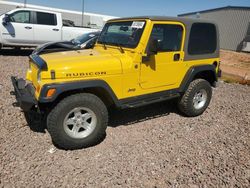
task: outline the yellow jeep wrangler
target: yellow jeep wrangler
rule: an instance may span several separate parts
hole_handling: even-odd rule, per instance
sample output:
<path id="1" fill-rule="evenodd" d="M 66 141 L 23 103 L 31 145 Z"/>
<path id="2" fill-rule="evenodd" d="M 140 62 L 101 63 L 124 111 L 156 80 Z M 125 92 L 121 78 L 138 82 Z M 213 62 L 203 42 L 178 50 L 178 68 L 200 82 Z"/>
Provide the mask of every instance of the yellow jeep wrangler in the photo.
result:
<path id="1" fill-rule="evenodd" d="M 133 108 L 153 103 L 176 98 L 180 110 L 184 115 L 192 117 L 202 114 L 209 105 L 212 94 L 212 86 L 216 86 L 217 79 L 220 75 L 219 45 L 218 32 L 216 24 L 203 20 L 166 17 L 135 17 L 131 18 L 114 19 L 107 22 L 102 31 L 93 49 L 54 52 L 40 55 L 36 54 L 31 54 L 26 80 L 11 77 L 14 88 L 12 94 L 16 96 L 17 102 L 13 104 L 23 110 L 27 120 L 32 120 L 31 111 L 46 115 L 47 127 L 53 141 L 58 147 L 66 149 L 78 149 L 95 145 L 102 139 L 108 124 L 108 106 L 115 106 L 120 109 L 127 108 Z"/>

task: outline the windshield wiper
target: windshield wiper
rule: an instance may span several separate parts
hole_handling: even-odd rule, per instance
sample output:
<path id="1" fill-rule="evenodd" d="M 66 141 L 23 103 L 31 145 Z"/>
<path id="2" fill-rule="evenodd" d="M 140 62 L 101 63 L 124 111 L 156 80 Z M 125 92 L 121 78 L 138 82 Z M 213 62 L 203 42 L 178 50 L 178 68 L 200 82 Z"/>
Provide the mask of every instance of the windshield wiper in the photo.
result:
<path id="1" fill-rule="evenodd" d="M 117 43 L 117 45 L 120 49 L 121 53 L 124 53 L 124 49 L 122 48 L 121 44 Z"/>
<path id="2" fill-rule="evenodd" d="M 104 33 L 102 37 L 101 45 L 102 43 L 104 48 L 106 50 L 107 50 L 106 43 L 106 34 Z"/>
<path id="3" fill-rule="evenodd" d="M 122 46 L 124 44 L 118 43 L 108 43 L 109 45 L 113 45 L 117 47 L 119 47 L 121 53 L 125 53 L 125 52 Z"/>
<path id="4" fill-rule="evenodd" d="M 113 46 L 119 47 L 119 48 L 122 54 L 123 52 L 124 54 L 124 50 L 122 46 L 124 44 L 118 43 L 108 43 L 111 45 L 115 45 Z"/>
<path id="5" fill-rule="evenodd" d="M 104 49 L 107 50 L 107 48 L 105 42 L 103 44 Z"/>

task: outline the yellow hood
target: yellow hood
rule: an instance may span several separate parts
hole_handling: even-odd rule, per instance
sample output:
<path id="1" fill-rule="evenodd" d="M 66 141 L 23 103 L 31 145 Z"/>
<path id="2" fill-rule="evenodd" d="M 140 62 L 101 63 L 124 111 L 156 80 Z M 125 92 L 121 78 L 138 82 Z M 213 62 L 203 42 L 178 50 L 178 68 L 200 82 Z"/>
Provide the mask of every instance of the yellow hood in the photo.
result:
<path id="1" fill-rule="evenodd" d="M 48 71 L 50 72 L 55 70 L 56 78 L 63 78 L 72 77 L 87 77 L 96 76 L 101 73 L 105 73 L 105 75 L 109 75 L 120 74 L 122 73 L 122 65 L 120 59 L 116 56 L 110 54 L 112 53 L 108 50 L 103 50 L 99 49 L 97 50 L 89 49 L 91 50 L 69 51 L 61 52 L 46 54 L 39 56 L 47 63 Z M 117 51 L 116 49 L 116 53 L 118 53 Z M 46 77 L 48 76 L 43 75 Z"/>

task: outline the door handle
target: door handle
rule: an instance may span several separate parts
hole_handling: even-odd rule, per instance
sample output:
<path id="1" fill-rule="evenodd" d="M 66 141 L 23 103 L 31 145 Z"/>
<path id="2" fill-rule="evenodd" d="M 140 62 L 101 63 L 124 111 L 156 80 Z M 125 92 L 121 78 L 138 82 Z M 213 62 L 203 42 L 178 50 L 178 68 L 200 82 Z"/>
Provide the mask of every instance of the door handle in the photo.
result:
<path id="1" fill-rule="evenodd" d="M 178 52 L 177 54 L 174 54 L 173 60 L 175 61 L 179 61 L 181 56 Z"/>
<path id="2" fill-rule="evenodd" d="M 28 26 L 27 26 L 24 28 L 29 30 L 33 28 L 29 26 Z"/>
<path id="3" fill-rule="evenodd" d="M 59 29 L 54 28 L 53 31 L 59 31 Z"/>

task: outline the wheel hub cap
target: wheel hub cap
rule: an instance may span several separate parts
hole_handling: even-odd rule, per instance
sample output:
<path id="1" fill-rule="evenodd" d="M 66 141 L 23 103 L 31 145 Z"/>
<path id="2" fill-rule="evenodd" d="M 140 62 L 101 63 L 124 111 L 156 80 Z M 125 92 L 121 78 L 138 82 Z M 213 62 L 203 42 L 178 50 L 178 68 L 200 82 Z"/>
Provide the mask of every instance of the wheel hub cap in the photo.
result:
<path id="1" fill-rule="evenodd" d="M 64 120 L 63 128 L 67 135 L 73 138 L 77 139 L 81 139 L 86 137 L 90 135 L 95 129 L 97 121 L 97 118 L 94 112 L 88 108 L 80 107 L 79 108 L 75 108 L 69 112 L 66 116 Z"/>
<path id="2" fill-rule="evenodd" d="M 195 93 L 193 100 L 193 104 L 194 108 L 198 110 L 204 107 L 206 103 L 207 99 L 207 92 L 203 89 L 201 89 L 201 90 Z"/>

